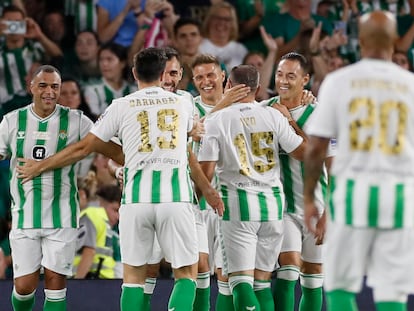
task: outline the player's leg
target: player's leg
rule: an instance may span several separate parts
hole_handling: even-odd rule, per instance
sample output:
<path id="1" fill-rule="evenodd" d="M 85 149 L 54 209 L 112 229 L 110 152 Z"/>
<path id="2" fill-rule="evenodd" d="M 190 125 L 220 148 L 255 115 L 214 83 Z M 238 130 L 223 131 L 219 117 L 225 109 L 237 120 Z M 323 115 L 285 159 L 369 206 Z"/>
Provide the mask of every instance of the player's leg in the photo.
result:
<path id="1" fill-rule="evenodd" d="M 134 266 L 124 263 L 123 266 L 123 280 L 121 298 L 120 303 L 121 311 L 125 311 L 144 310 L 144 289 L 146 274 L 146 265 Z"/>
<path id="2" fill-rule="evenodd" d="M 210 310 L 210 268 L 208 262 L 209 262 L 208 257 L 208 253 L 200 252 L 199 255 L 198 267 L 197 280 L 196 291 L 196 295 L 194 303 L 194 311 L 206 311 Z"/>
<path id="3" fill-rule="evenodd" d="M 34 304 L 35 298 L 35 291 L 38 285 L 42 256 L 41 249 L 40 234 L 39 230 L 12 229 L 10 233 L 10 244 L 12 252 L 13 264 L 14 285 L 11 298 L 13 310 L 17 311 L 26 310 L 31 310 Z"/>
<path id="4" fill-rule="evenodd" d="M 273 295 L 276 307 L 277 310 L 284 311 L 293 311 L 295 302 L 295 287 L 300 274 L 302 243 L 302 230 L 300 225 L 293 216 L 287 212 L 283 217 L 284 233 L 281 251 L 279 258 L 279 267 L 277 270 L 277 277 Z"/>
<path id="5" fill-rule="evenodd" d="M 202 214 L 208 211 L 202 211 L 195 207 L 194 210 L 196 222 L 197 235 L 199 247 L 199 256 L 198 267 L 197 280 L 196 295 L 193 308 L 194 308 L 194 311 L 206 311 L 210 310 L 210 277 L 209 254 L 209 248 L 207 228 L 205 221 Z"/>
<path id="6" fill-rule="evenodd" d="M 194 212 L 190 203 L 169 203 L 167 204 L 157 204 L 155 209 L 156 211 L 156 220 L 155 227 L 160 245 L 165 257 L 166 261 L 171 263 L 174 274 L 175 281 L 173 290 L 171 294 L 168 306 L 170 310 L 183 311 L 192 310 L 195 297 L 197 272 L 198 254 L 198 243 Z"/>
<path id="7" fill-rule="evenodd" d="M 158 274 L 159 276 L 160 263 L 155 263 L 157 264 L 148 264 L 147 267 L 146 272 L 146 276 L 144 288 L 144 306 L 143 311 L 150 311 L 151 309 L 151 299 L 156 285 Z"/>
<path id="8" fill-rule="evenodd" d="M 412 246 L 414 243 L 414 229 L 410 228 L 404 228 L 395 230 L 377 230 L 376 238 L 372 247 L 372 252 L 371 261 L 367 269 L 367 284 L 373 288 L 373 295 L 377 311 L 403 311 L 407 310 L 407 304 L 408 294 L 414 293 L 414 272 L 412 266 L 414 259 L 414 252 Z"/>
<path id="9" fill-rule="evenodd" d="M 73 228 L 66 228 L 62 229 L 42 229 L 43 237 L 41 241 L 42 245 L 42 252 L 43 256 L 42 261 L 42 265 L 45 269 L 45 291 L 44 311 L 62 311 L 66 310 L 66 277 L 72 275 L 72 270 L 74 258 L 76 250 L 77 230 Z"/>
<path id="10" fill-rule="evenodd" d="M 231 292 L 228 280 L 228 277 L 222 275 L 222 269 L 221 267 L 216 269 L 218 292 L 216 300 L 215 309 L 217 311 L 221 311 L 234 310 L 233 296 Z"/>
<path id="11" fill-rule="evenodd" d="M 155 236 L 153 227 L 155 218 L 154 204 L 134 204 L 122 205 L 119 211 L 120 215 L 119 226 L 120 244 L 121 256 L 123 264 L 123 280 L 121 297 L 120 302 L 121 311 L 144 310 L 144 289 L 146 276 L 147 264 L 152 254 L 153 247 Z"/>
<path id="12" fill-rule="evenodd" d="M 276 265 L 278 256 L 282 245 L 283 233 L 283 222 L 275 219 L 274 221 L 262 222 L 257 233 L 257 238 L 256 257 L 254 279 L 254 288 L 255 294 L 259 302 L 261 311 L 273 311 L 275 308 L 273 297 L 272 298 L 271 281 L 272 271 Z"/>
<path id="13" fill-rule="evenodd" d="M 257 233 L 260 227 L 261 222 L 221 221 L 220 225 L 223 243 L 223 263 L 224 273 L 229 275 L 229 285 L 233 298 L 234 310 L 260 309 L 260 305 L 254 292 L 254 272 L 256 261 Z"/>
<path id="14" fill-rule="evenodd" d="M 299 309 L 301 311 L 319 311 L 322 309 L 323 295 L 323 283 L 322 264 L 318 263 L 312 263 L 304 261 L 302 264 L 302 267 L 300 277 L 300 282 L 302 290 L 302 295 L 300 300 Z"/>
<path id="15" fill-rule="evenodd" d="M 322 262 L 322 245 L 317 245 L 313 234 L 307 230 L 302 219 L 300 219 L 303 230 L 302 253 L 302 265 L 300 278 L 300 282 L 302 289 L 302 295 L 300 300 L 299 309 L 301 311 L 319 311 L 322 309 L 323 295 L 323 285 Z"/>
<path id="16" fill-rule="evenodd" d="M 326 232 L 322 257 L 324 265 L 324 284 L 326 295 L 327 310 L 332 311 L 357 311 L 356 294 L 362 289 L 364 275 L 366 274 L 366 268 L 368 264 L 369 254 L 375 234 L 373 229 L 358 228 L 332 223 L 328 220 L 327 232 Z"/>

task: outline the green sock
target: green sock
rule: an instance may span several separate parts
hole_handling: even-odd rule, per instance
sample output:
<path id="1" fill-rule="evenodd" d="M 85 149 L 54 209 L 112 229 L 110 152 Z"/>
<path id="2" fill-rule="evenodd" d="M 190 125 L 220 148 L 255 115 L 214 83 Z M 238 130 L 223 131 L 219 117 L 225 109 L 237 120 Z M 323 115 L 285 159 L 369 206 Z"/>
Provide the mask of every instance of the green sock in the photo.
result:
<path id="1" fill-rule="evenodd" d="M 120 302 L 121 311 L 130 311 L 143 310 L 144 294 L 144 289 L 142 285 L 132 284 L 123 284 L 122 286 L 122 290 Z"/>
<path id="2" fill-rule="evenodd" d="M 246 282 L 239 282 L 233 289 L 233 299 L 235 308 L 233 308 L 237 311 L 252 310 L 260 310 L 260 306 L 253 289 L 252 285 Z"/>
<path id="3" fill-rule="evenodd" d="M 148 294 L 144 293 L 143 302 L 143 309 L 141 310 L 146 311 L 150 311 L 151 309 L 151 300 L 152 294 Z"/>
<path id="4" fill-rule="evenodd" d="M 58 290 L 56 290 L 44 289 L 45 295 L 44 306 L 43 310 L 46 311 L 65 311 L 66 309 L 66 288 Z"/>
<path id="5" fill-rule="evenodd" d="M 322 308 L 323 292 L 322 287 L 314 288 L 307 288 L 302 286 L 302 295 L 300 301 L 299 307 L 299 311 L 320 311 Z"/>
<path id="6" fill-rule="evenodd" d="M 292 281 L 276 278 L 276 284 L 274 288 L 274 292 L 273 294 L 276 310 L 281 311 L 290 311 L 294 310 L 295 302 L 295 292 L 296 280 Z"/>
<path id="7" fill-rule="evenodd" d="M 332 311 L 358 311 L 358 306 L 357 308 L 355 293 L 349 292 L 342 290 L 333 290 L 335 291 L 327 292 L 326 294 L 327 306 L 327 310 Z"/>
<path id="8" fill-rule="evenodd" d="M 405 311 L 407 310 L 407 306 L 406 303 L 396 302 L 377 302 L 376 305 L 376 310 L 379 311 Z"/>
<path id="9" fill-rule="evenodd" d="M 195 311 L 206 311 L 210 310 L 210 287 L 206 288 L 197 288 L 196 290 L 196 294 L 193 309 Z"/>
<path id="10" fill-rule="evenodd" d="M 46 299 L 45 298 L 44 305 L 44 311 L 65 311 L 66 309 L 66 299 L 61 300 L 57 301 Z"/>
<path id="11" fill-rule="evenodd" d="M 194 303 L 193 308 L 194 311 L 209 311 L 210 309 L 210 273 L 209 271 L 207 272 L 199 272 L 197 276 L 197 283 L 196 294 Z"/>
<path id="12" fill-rule="evenodd" d="M 147 277 L 145 280 L 144 290 L 143 307 L 142 311 L 151 311 L 151 298 L 155 288 L 157 280 L 156 278 Z"/>
<path id="13" fill-rule="evenodd" d="M 215 311 L 230 311 L 234 310 L 233 297 L 230 290 L 228 282 L 226 282 L 218 280 L 217 282 L 218 288 L 218 294 L 216 300 Z"/>
<path id="14" fill-rule="evenodd" d="M 232 295 L 223 295 L 225 294 L 218 293 L 216 301 L 215 311 L 229 311 L 234 310 L 233 297 Z"/>
<path id="15" fill-rule="evenodd" d="M 11 298 L 13 309 L 15 311 L 31 311 L 34 305 L 35 299 L 35 292 L 32 293 L 27 295 L 21 295 L 15 292 L 14 288 L 12 292 Z"/>
<path id="16" fill-rule="evenodd" d="M 193 305 L 195 297 L 196 283 L 193 279 L 183 278 L 175 281 L 174 287 L 169 300 L 168 309 L 172 309 L 176 311 L 193 311 Z"/>
<path id="17" fill-rule="evenodd" d="M 275 309 L 274 300 L 273 302 L 272 292 L 270 287 L 259 290 L 255 290 L 255 294 L 257 299 L 259 302 L 261 311 L 274 311 Z"/>

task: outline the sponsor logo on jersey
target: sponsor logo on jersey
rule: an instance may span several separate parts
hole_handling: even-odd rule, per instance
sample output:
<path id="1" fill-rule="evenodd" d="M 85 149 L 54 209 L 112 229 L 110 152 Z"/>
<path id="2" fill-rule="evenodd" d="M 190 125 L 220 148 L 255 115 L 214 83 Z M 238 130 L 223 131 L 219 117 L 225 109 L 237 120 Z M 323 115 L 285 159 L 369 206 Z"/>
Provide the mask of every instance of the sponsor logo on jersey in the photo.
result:
<path id="1" fill-rule="evenodd" d="M 32 150 L 32 158 L 36 160 L 43 160 L 46 156 L 46 150 L 45 146 L 34 146 Z"/>
<path id="2" fill-rule="evenodd" d="M 44 132 L 34 131 L 33 134 L 33 139 L 40 140 L 47 140 L 51 139 L 50 134 L 49 132 Z"/>

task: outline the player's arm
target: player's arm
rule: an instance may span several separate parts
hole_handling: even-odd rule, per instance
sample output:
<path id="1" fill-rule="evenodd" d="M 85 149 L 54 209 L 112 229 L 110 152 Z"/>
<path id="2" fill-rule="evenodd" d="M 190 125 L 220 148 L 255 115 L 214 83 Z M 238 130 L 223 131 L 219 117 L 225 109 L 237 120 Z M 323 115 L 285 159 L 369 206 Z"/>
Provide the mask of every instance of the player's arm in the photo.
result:
<path id="1" fill-rule="evenodd" d="M 319 179 L 322 173 L 322 168 L 325 160 L 328 147 L 330 140 L 329 138 L 310 136 L 308 145 L 305 152 L 304 167 L 305 178 L 304 179 L 304 196 L 305 218 L 305 222 L 309 230 L 314 233 L 317 238 L 322 238 L 325 226 L 317 223 L 315 227 L 314 220 L 321 221 L 325 221 L 324 217 L 320 218 L 315 203 L 314 193 Z"/>
<path id="2" fill-rule="evenodd" d="M 218 215 L 223 216 L 224 207 L 223 203 L 218 193 L 211 185 L 211 181 L 212 175 L 208 179 L 203 171 L 200 164 L 197 160 L 194 154 L 189 147 L 189 164 L 191 171 L 191 177 L 195 184 L 196 188 L 196 192 L 201 192 L 204 197 L 209 204 L 211 206 L 217 211 Z M 213 162 L 213 163 L 215 167 L 215 162 Z"/>
<path id="3" fill-rule="evenodd" d="M 106 156 L 123 165 L 124 161 L 124 157 L 121 146 L 111 141 L 107 142 L 102 141 L 98 137 L 91 133 L 90 133 L 78 142 L 71 145 L 56 154 L 41 161 L 35 161 L 35 160 L 19 158 L 18 161 L 21 162 L 16 168 L 18 173 L 18 178 L 23 178 L 22 182 L 24 183 L 44 172 L 63 167 L 74 163 L 84 158 L 93 152 L 97 152 Z"/>

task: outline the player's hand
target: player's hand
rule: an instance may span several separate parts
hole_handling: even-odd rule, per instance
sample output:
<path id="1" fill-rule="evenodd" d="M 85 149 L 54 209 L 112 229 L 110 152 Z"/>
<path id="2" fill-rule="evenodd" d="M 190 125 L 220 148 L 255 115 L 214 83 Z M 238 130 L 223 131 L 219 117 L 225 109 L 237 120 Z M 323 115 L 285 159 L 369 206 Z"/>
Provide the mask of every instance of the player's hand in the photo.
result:
<path id="1" fill-rule="evenodd" d="M 277 110 L 284 116 L 288 119 L 288 120 L 292 118 L 290 113 L 287 107 L 284 105 L 277 103 L 276 103 L 272 105 L 272 109 L 273 108 Z"/>
<path id="2" fill-rule="evenodd" d="M 199 116 L 195 114 L 194 119 L 194 124 L 193 129 L 189 132 L 189 136 L 191 136 L 194 142 L 195 141 L 200 141 L 202 137 L 205 133 L 205 128 L 204 124 L 202 120 L 199 120 Z"/>
<path id="3" fill-rule="evenodd" d="M 307 227 L 309 231 L 313 233 L 316 239 L 316 243 L 321 244 L 323 240 L 325 232 L 326 226 L 326 218 L 325 213 L 320 217 L 318 210 L 313 200 L 310 200 L 305 197 L 304 202 L 304 209 L 305 207 L 304 216 L 304 220 Z"/>
<path id="4" fill-rule="evenodd" d="M 40 164 L 41 162 L 30 159 L 20 158 L 18 158 L 18 163 L 16 167 L 17 174 L 17 178 L 23 179 L 21 180 L 22 184 L 24 184 L 29 181 L 38 176 L 41 174 Z"/>
<path id="5" fill-rule="evenodd" d="M 41 36 L 42 38 L 43 33 L 40 27 L 37 23 L 33 18 L 27 17 L 26 20 L 27 28 L 25 36 L 28 39 L 40 40 Z"/>
<path id="6" fill-rule="evenodd" d="M 231 87 L 227 84 L 226 83 L 226 87 L 222 97 L 216 105 L 213 111 L 217 111 L 229 106 L 232 104 L 237 102 L 247 96 L 250 91 L 250 87 L 246 86 L 243 84 L 241 84 Z"/>
<path id="7" fill-rule="evenodd" d="M 209 188 L 208 190 L 202 192 L 207 202 L 215 211 L 219 216 L 223 216 L 224 210 L 224 204 L 218 192 L 213 188 Z"/>
<path id="8" fill-rule="evenodd" d="M 309 90 L 303 90 L 302 93 L 301 104 L 303 105 L 312 104 L 316 102 L 316 98 L 313 93 Z"/>
<path id="9" fill-rule="evenodd" d="M 326 227 L 326 213 L 324 212 L 317 222 L 316 226 L 316 230 L 315 239 L 316 237 L 315 245 L 319 245 L 323 244 Z"/>

